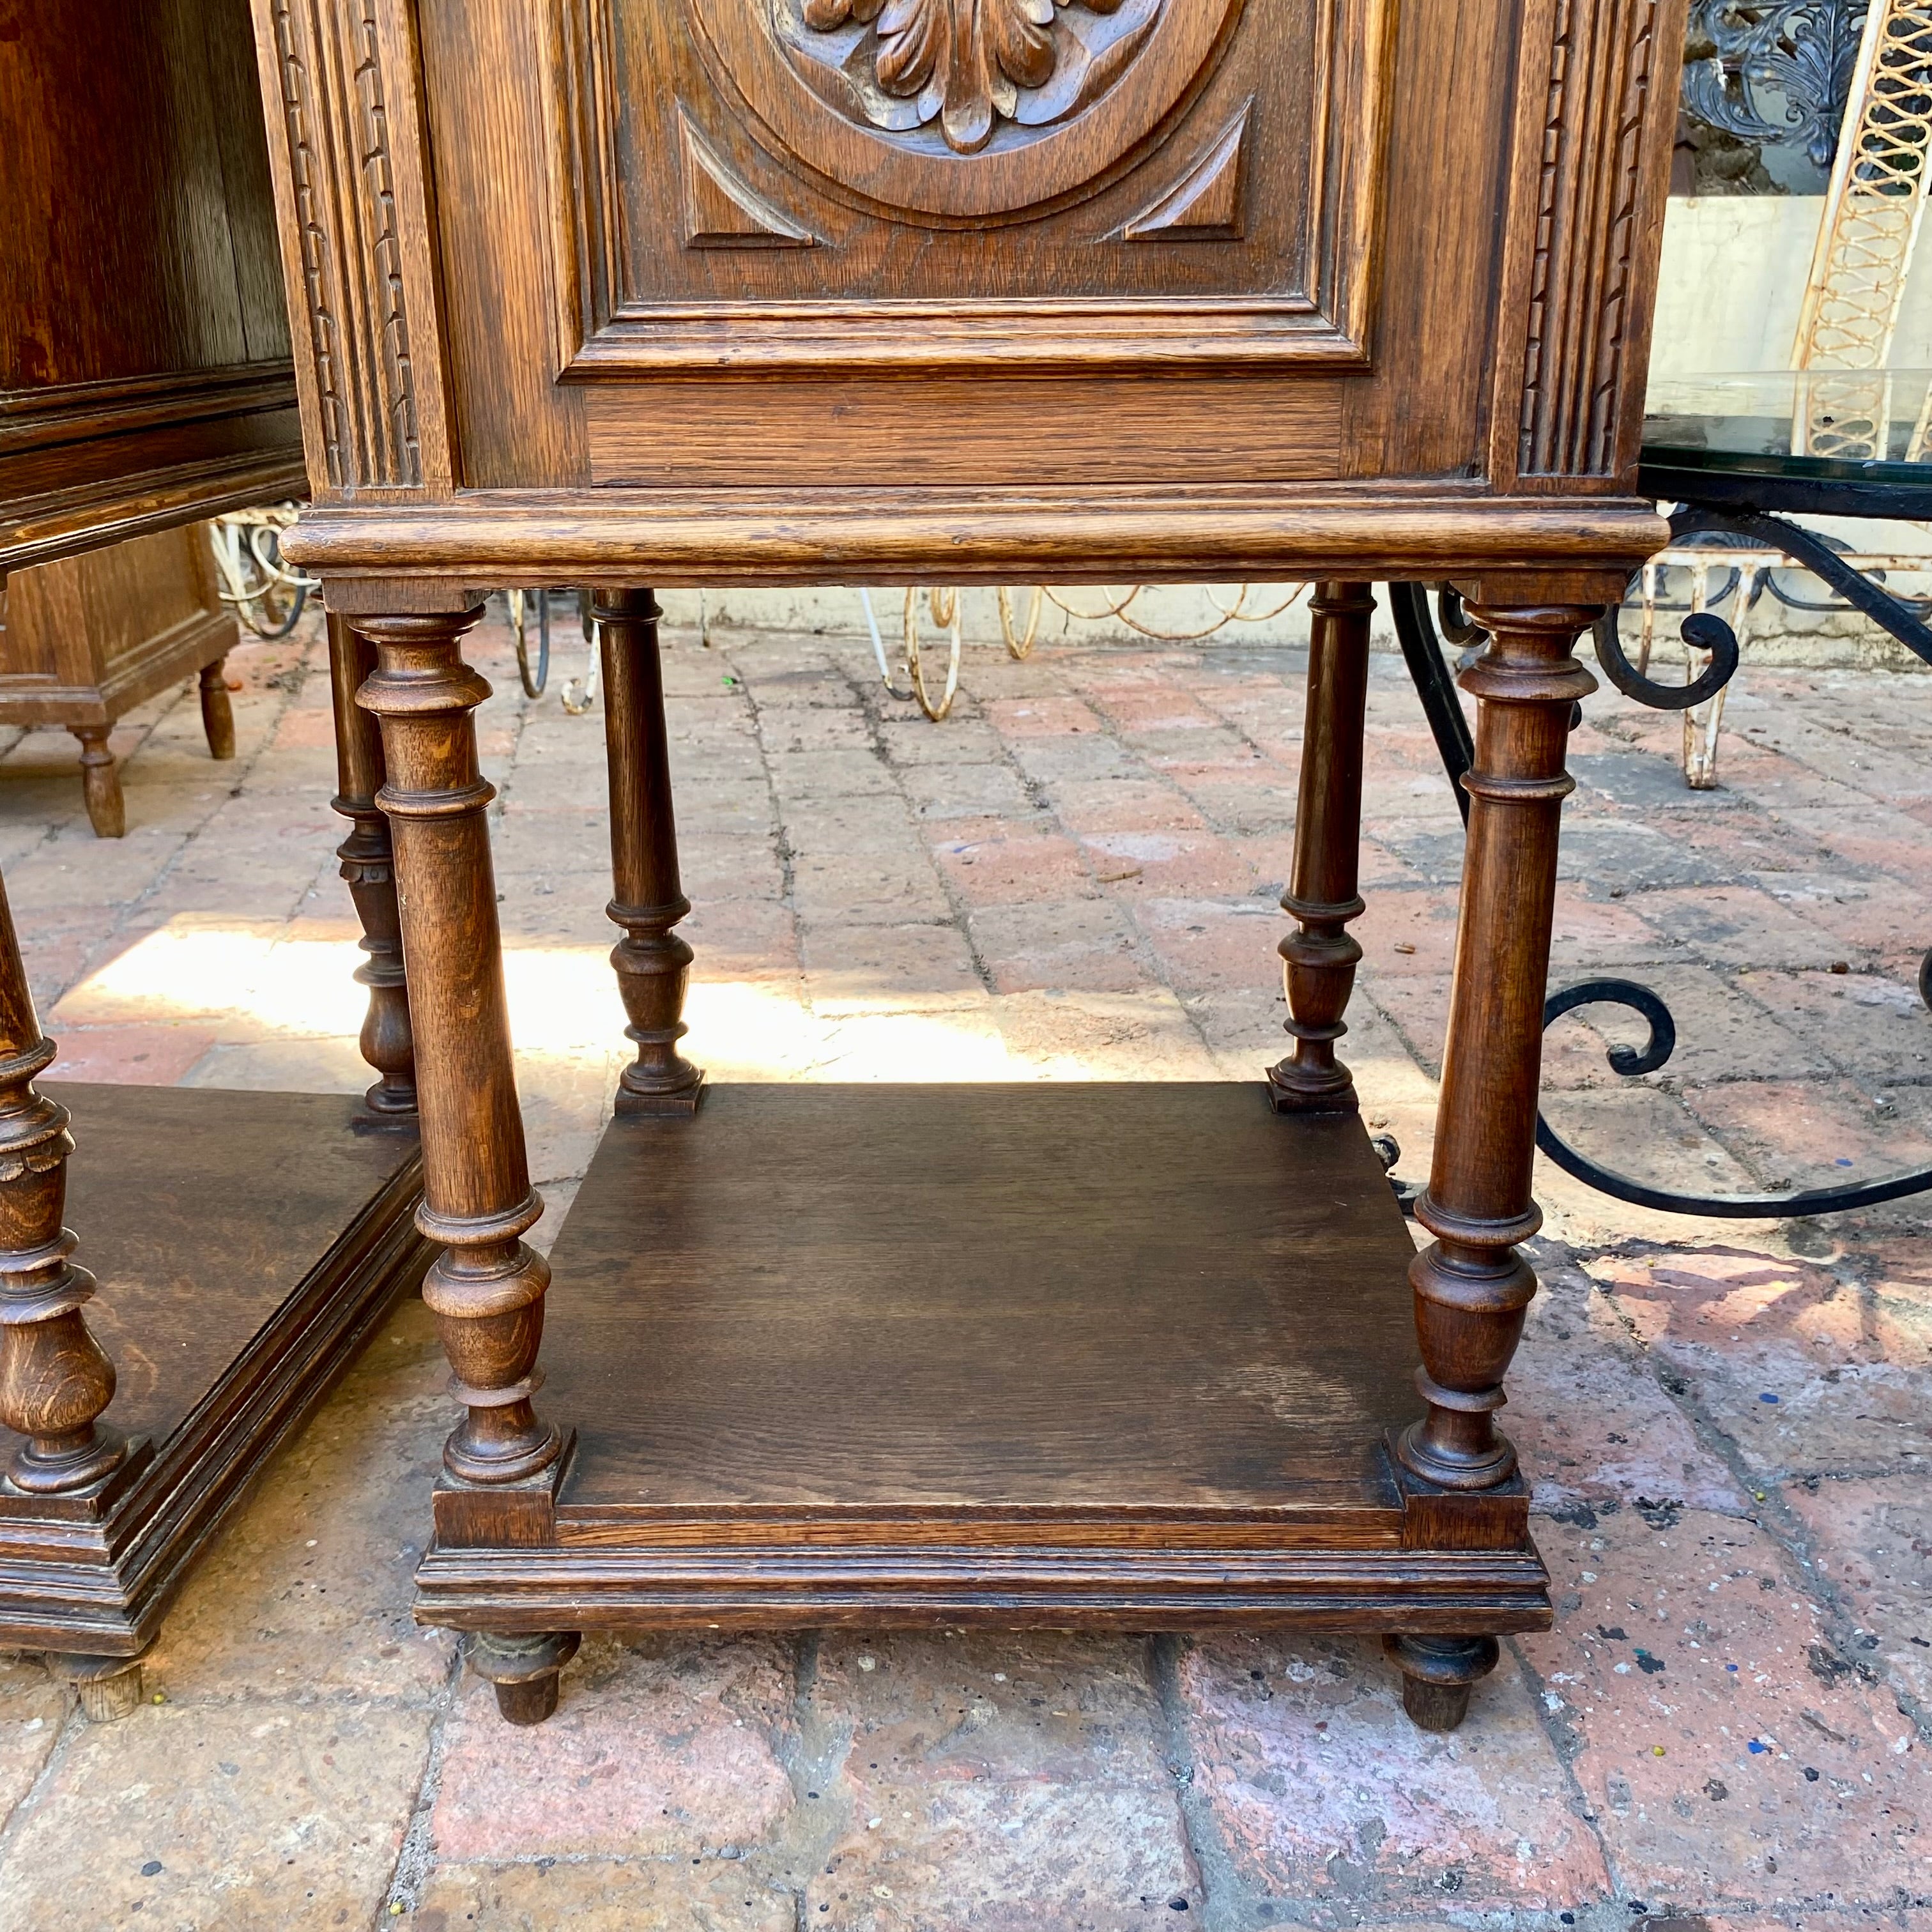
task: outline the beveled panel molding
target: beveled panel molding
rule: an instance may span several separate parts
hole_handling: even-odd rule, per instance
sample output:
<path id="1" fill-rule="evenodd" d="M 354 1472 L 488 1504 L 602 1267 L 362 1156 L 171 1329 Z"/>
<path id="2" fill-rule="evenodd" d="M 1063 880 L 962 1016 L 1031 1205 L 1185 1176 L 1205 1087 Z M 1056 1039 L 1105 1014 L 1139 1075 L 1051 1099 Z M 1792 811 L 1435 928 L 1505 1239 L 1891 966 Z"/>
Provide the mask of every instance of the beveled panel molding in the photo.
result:
<path id="1" fill-rule="evenodd" d="M 627 0 L 553 0 L 549 90 L 561 380 L 626 381 L 698 371 L 852 374 L 865 369 L 1366 364 L 1394 0 L 1049 0 L 1048 19 L 1013 0 L 959 8 L 962 0 L 729 0 L 662 8 Z M 1273 195 L 1258 214 L 1246 206 L 1244 181 L 1256 151 L 1265 152 Z"/>

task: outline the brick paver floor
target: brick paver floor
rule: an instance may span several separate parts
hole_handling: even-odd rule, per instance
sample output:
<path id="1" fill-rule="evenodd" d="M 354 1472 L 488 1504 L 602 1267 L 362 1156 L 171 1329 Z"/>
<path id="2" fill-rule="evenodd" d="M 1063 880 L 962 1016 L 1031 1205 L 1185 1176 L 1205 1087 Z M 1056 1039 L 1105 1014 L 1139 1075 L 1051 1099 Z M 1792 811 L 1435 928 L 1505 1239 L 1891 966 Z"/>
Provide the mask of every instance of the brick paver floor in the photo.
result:
<path id="1" fill-rule="evenodd" d="M 1508 1415 L 1537 1479 L 1537 1535 L 1557 1578 L 1558 1628 L 1513 1643 L 1455 1736 L 1415 1732 L 1372 1646 L 1285 1636 L 811 1634 L 589 1642 L 542 1730 L 504 1728 L 444 1635 L 411 1626 L 410 1584 L 448 1406 L 424 1311 L 409 1303 L 267 1478 L 187 1589 L 152 1660 L 152 1703 L 121 1724 L 88 1728 L 32 1658 L 0 1670 L 0 1926 L 1000 1928 L 1313 1926 L 1931 1925 L 1932 1268 L 1916 1204 L 1820 1222 L 1694 1222 L 1616 1207 L 1545 1168 L 1542 1277 Z M 841 640 L 673 637 L 668 656 L 696 983 L 692 1049 L 720 1078 L 1249 1077 L 1281 1049 L 1274 956 L 1293 817 L 1301 664 L 1290 649 L 1045 649 L 1024 665 L 975 652 L 957 716 L 936 728 L 878 690 L 865 648 Z M 1721 791 L 1691 795 L 1674 775 L 1675 722 L 1600 695 L 1576 742 L 1555 980 L 1627 971 L 1666 994 L 1682 1035 L 1670 1067 L 1628 1082 L 1604 1064 L 1624 1019 L 1567 1020 L 1550 1036 L 1550 1112 L 1582 1145 L 1652 1179 L 1733 1188 L 1871 1174 L 1932 1160 L 1932 1025 L 1913 986 L 1932 928 L 1932 678 L 1748 671 L 1732 701 Z M 185 692 L 128 722 L 128 837 L 92 839 L 64 735 L 29 736 L 0 758 L 0 856 L 62 1072 L 100 1079 L 334 1089 L 362 1085 L 350 909 L 334 868 L 327 683 L 314 634 L 237 654 L 239 762 L 212 766 Z M 550 1237 L 598 1136 L 623 1042 L 608 968 L 600 721 L 520 700 L 499 627 L 478 634 L 500 696 L 482 715 L 526 1118 Z M 1395 658 L 1372 683 L 1362 976 L 1348 1049 L 1370 1114 L 1425 1172 L 1461 844 L 1455 809 Z"/>

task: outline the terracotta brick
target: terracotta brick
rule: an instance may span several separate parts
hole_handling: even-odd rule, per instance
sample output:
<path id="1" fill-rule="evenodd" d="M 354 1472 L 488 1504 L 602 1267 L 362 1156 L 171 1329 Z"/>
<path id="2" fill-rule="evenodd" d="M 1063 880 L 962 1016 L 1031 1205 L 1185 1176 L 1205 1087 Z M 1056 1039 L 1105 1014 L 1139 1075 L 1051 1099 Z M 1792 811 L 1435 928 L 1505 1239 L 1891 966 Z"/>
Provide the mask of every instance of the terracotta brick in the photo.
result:
<path id="1" fill-rule="evenodd" d="M 797 1921 L 794 1897 L 736 1860 L 700 1856 L 572 1863 L 544 1857 L 534 1862 L 437 1866 L 403 1924 L 415 1932 L 550 1932 L 566 1924 L 574 1932 L 794 1932 Z"/>
<path id="2" fill-rule="evenodd" d="M 968 1924 L 1000 1931 L 1124 1932 L 1182 1906 L 1198 1912 L 1202 1898 L 1162 1748 L 1160 1708 L 1145 1672 L 1145 1642 L 1044 1634 L 928 1636 L 884 1633 L 828 1636 L 820 1654 L 812 1698 L 817 1718 L 845 1744 L 836 1794 L 844 1826 L 805 1892 L 810 1922 L 876 1932 Z"/>
<path id="3" fill-rule="evenodd" d="M 52 1676 L 37 1658 L 0 1656 L 0 1816 L 10 1817 L 17 1805 L 27 1796 L 58 1742 L 73 1700 L 70 1690 Z"/>
<path id="4" fill-rule="evenodd" d="M 1364 970 L 1377 978 L 1446 974 L 1453 967 L 1458 910 L 1457 894 L 1443 889 L 1383 892 L 1370 897 L 1364 914 L 1350 928 L 1364 951 Z"/>
<path id="5" fill-rule="evenodd" d="M 1592 1504 L 1633 1508 L 1640 1498 L 1728 1514 L 1744 1514 L 1750 1504 L 1720 1460 L 1701 1443 L 1691 1423 L 1658 1385 L 1654 1366 L 1626 1329 L 1616 1304 L 1582 1270 L 1552 1258 L 1538 1268 L 1543 1290 L 1532 1305 L 1509 1381 L 1509 1405 L 1502 1424 L 1520 1451 L 1538 1510 L 1547 1514 L 1570 1510 L 1587 1518 Z"/>
<path id="6" fill-rule="evenodd" d="M 767 752 L 764 762 L 771 784 L 782 802 L 872 796 L 895 792 L 894 774 L 876 749 L 870 746 L 853 746 L 786 753 Z"/>
<path id="7" fill-rule="evenodd" d="M 1517 1641 L 1543 1682 L 1552 1724 L 1575 1751 L 1572 1768 L 1622 1882 L 1633 1897 L 1697 1909 L 1743 1907 L 1809 1898 L 1882 1902 L 1920 1857 L 1932 1810 L 1925 1752 L 1910 1722 L 1838 1652 L 1819 1606 L 1795 1587 L 1792 1565 L 1771 1538 L 1749 1522 L 1696 1512 L 1630 1509 L 1540 1540 L 1556 1579 L 1558 1628 Z"/>
<path id="8" fill-rule="evenodd" d="M 787 1816 L 794 1796 L 778 1753 L 786 1746 L 793 1697 L 790 1650 L 778 1640 L 649 1638 L 628 1646 L 604 1638 L 591 1641 L 566 1672 L 560 1710 L 541 1727 L 520 1728 L 501 1723 L 491 1688 L 470 1676 L 446 1730 L 445 1756 L 431 1829 L 438 1857 L 461 1863 L 508 1858 L 715 1856 L 758 1844 Z"/>
<path id="9" fill-rule="evenodd" d="M 799 914 L 809 920 L 872 924 L 935 921 L 950 917 L 950 908 L 944 887 L 930 857 L 909 845 L 903 848 L 838 856 L 812 854 L 796 856 L 791 868 L 792 902 Z"/>
<path id="10" fill-rule="evenodd" d="M 1105 729 L 1100 715 L 1082 697 L 1058 694 L 1053 695 L 994 700 L 986 706 L 988 723 L 1005 739 L 1049 738 L 1065 735 L 1100 733 Z"/>
<path id="11" fill-rule="evenodd" d="M 1601 1851 L 1570 1798 L 1562 1764 L 1542 1726 L 1530 1691 L 1508 1663 L 1478 1686 L 1466 1726 L 1448 1736 L 1420 1732 L 1402 1712 L 1398 1674 L 1369 1642 L 1284 1634 L 1201 1638 L 1186 1648 L 1178 1676 L 1193 1759 L 1193 1786 L 1242 1882 L 1263 1894 L 1334 1906 L 1351 1914 L 1447 1904 L 1466 1912 L 1502 1904 L 1543 1912 L 1588 1905 L 1611 1890 Z"/>
<path id="12" fill-rule="evenodd" d="M 1816 1052 L 1838 1067 L 1874 1079 L 1898 1080 L 1932 1076 L 1932 1016 L 1917 992 L 1916 960 L 1911 971 L 1892 974 L 1762 971 L 1740 974 L 1735 982 L 1741 992 L 1776 1016 L 1786 1030 L 1802 1034 Z"/>
<path id="13" fill-rule="evenodd" d="M 1250 848 L 1259 841 L 1240 841 L 1174 832 L 1147 831 L 1094 833 L 1081 841 L 1094 879 L 1131 900 L 1144 897 L 1219 898 L 1252 893 L 1256 889 L 1255 857 Z M 1262 896 L 1278 899 L 1281 887 L 1278 885 Z"/>
<path id="14" fill-rule="evenodd" d="M 427 1527 L 422 1498 L 440 1466 L 442 1443 L 457 1414 L 446 1394 L 447 1370 L 428 1312 L 413 1294 L 405 1299 L 347 1374 L 334 1396 L 274 1458 L 249 1504 L 196 1569 L 167 1618 L 146 1669 L 150 1685 L 173 1703 L 266 1696 L 294 1701 L 359 1705 L 372 1698 L 428 1705 L 447 1678 L 455 1646 L 450 1634 L 418 1628 L 410 1615 L 415 1571 Z"/>
<path id="15" fill-rule="evenodd" d="M 964 937 L 950 923 L 852 926 L 835 921 L 807 921 L 802 933 L 803 965 L 808 998 L 820 1012 L 854 1012 L 894 1006 L 908 1012 L 977 1002 L 984 990 Z"/>
<path id="16" fill-rule="evenodd" d="M 1293 773 L 1279 766 L 1257 765 L 1246 773 L 1174 774 L 1176 783 L 1212 824 L 1226 834 L 1240 836 L 1284 832 L 1293 828 L 1297 807 L 1298 784 Z"/>
<path id="17" fill-rule="evenodd" d="M 1194 805 L 1178 789 L 1150 777 L 1054 783 L 1048 789 L 1051 806 L 1066 828 L 1083 838 L 1097 834 L 1121 832 L 1197 831 L 1206 829 L 1207 821 Z"/>
<path id="18" fill-rule="evenodd" d="M 1153 976 L 1120 909 L 1096 897 L 983 906 L 970 914 L 969 930 L 976 954 L 984 962 L 996 993 L 1006 994 L 1053 988 L 1078 992 L 1130 992 L 1148 986 Z"/>
<path id="19" fill-rule="evenodd" d="M 1133 904 L 1134 921 L 1171 982 L 1181 992 L 1253 988 L 1258 1000 L 1270 998 L 1280 982 L 1281 968 L 1276 947 L 1286 922 L 1269 900 L 1249 896 L 1237 900 L 1145 898 Z"/>
<path id="20" fill-rule="evenodd" d="M 906 768 L 898 774 L 902 789 L 920 816 L 928 819 L 951 819 L 974 814 L 1017 812 L 1028 810 L 1030 802 L 1022 776 L 1010 766 L 1003 762 L 975 764 L 925 765 Z"/>
<path id="21" fill-rule="evenodd" d="M 951 890 L 968 907 L 976 908 L 1061 900 L 1092 895 L 1096 890 L 1081 846 L 1067 838 L 1029 834 L 1005 836 L 996 831 L 986 836 L 948 838 L 934 847 L 934 856 Z"/>
<path id="22" fill-rule="evenodd" d="M 1625 1260 L 1610 1257 L 1586 1264 L 1625 1313 L 1656 1362 L 1732 1439 L 1741 1456 L 1767 1477 L 1784 1471 L 1873 1469 L 1932 1452 L 1932 1381 L 1923 1356 L 1894 1360 L 1874 1322 L 1870 1296 L 1833 1271 L 1773 1253 L 1708 1247 Z"/>
<path id="23" fill-rule="evenodd" d="M 58 1039 L 58 1055 L 46 1078 L 146 1084 L 172 1084 L 183 1079 L 217 1040 L 214 1032 L 194 1028 L 136 1024 L 120 1026 L 62 1028 Z"/>
<path id="24" fill-rule="evenodd" d="M 1844 951 L 1814 922 L 1789 909 L 1754 886 L 1714 886 L 1648 892 L 1634 902 L 1634 908 L 1662 939 L 1688 948 L 1697 956 L 1724 965 L 1824 968 Z"/>
<path id="25" fill-rule="evenodd" d="M 1932 1704 L 1932 1505 L 1922 1468 L 1907 1474 L 1870 1479 L 1814 1478 L 1785 1486 L 1783 1499 L 1802 1520 L 1820 1576 L 1837 1594 L 1860 1630 L 1852 1654 L 1858 1662 L 1883 1670 L 1894 1687 L 1924 1704 Z"/>
<path id="26" fill-rule="evenodd" d="M 1198 731 L 1208 734 L 1222 728 L 1214 713 L 1170 684 L 1163 682 L 1144 686 L 1117 685 L 1100 689 L 1095 700 L 1114 729 L 1124 734 L 1142 735 Z"/>
<path id="27" fill-rule="evenodd" d="M 68 1744 L 16 1823 L 0 1865 L 0 1928 L 34 1932 L 53 1924 L 90 1928 L 136 1922 L 241 1932 L 264 1924 L 369 1925 L 384 1898 L 429 1754 L 429 1714 L 369 1706 L 337 1708 L 243 1702 L 147 1707 L 118 1722 L 82 1729 Z"/>
<path id="28" fill-rule="evenodd" d="M 1116 992 L 1068 988 L 1048 988 L 1000 996 L 992 1004 L 992 1016 L 1006 1047 L 1014 1077 L 1071 1079 L 1202 1079 L 1224 1077 L 1180 1000 L 1166 987 L 1150 986 Z"/>
<path id="29" fill-rule="evenodd" d="M 1902 1089 L 1894 1104 L 1881 1108 L 1874 1094 L 1846 1079 L 1816 1078 L 1810 1080 L 1743 1081 L 1686 1088 L 1684 1097 L 1694 1112 L 1770 1182 L 1816 1187 L 1875 1180 L 1932 1163 L 1932 1131 L 1911 1118 L 1912 1089 Z"/>

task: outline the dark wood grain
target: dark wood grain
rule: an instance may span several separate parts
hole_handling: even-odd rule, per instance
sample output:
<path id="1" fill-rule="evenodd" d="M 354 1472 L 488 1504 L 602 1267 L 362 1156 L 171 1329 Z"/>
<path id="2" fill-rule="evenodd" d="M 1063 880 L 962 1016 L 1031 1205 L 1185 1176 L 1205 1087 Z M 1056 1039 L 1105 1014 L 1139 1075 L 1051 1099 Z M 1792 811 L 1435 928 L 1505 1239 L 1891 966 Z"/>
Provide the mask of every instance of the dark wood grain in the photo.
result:
<path id="1" fill-rule="evenodd" d="M 130 1460 L 127 1438 L 98 1424 L 116 1388 L 116 1371 L 83 1312 L 95 1293 L 95 1276 L 71 1260 L 77 1239 L 64 1225 L 68 1160 L 74 1150 L 68 1111 L 34 1084 L 56 1052 L 40 1030 L 4 890 L 0 889 L 0 1423 L 22 1438 L 6 1462 L 5 1484 L 24 1493 L 49 1496 L 78 1493 L 108 1479 Z"/>
<path id="2" fill-rule="evenodd" d="M 100 1287 L 88 1308 L 98 1342 L 119 1372 L 107 1420 L 135 1451 L 108 1480 L 79 1493 L 29 1496 L 0 1485 L 0 1642 L 72 1653 L 135 1656 L 151 1641 L 175 1589 L 278 1443 L 298 1425 L 379 1324 L 396 1296 L 419 1280 L 430 1252 L 410 1225 L 420 1181 L 416 1139 L 407 1130 L 359 1129 L 357 1102 L 344 1096 L 54 1084 L 46 1094 L 73 1116 L 78 1150 L 69 1166 L 68 1214 L 87 1234 L 86 1257 Z"/>
<path id="3" fill-rule="evenodd" d="M 416 1050 L 425 1199 L 418 1220 L 425 1234 L 447 1245 L 424 1283 L 424 1300 L 435 1316 L 466 1416 L 445 1444 L 444 1464 L 456 1480 L 488 1486 L 522 1481 L 554 1463 L 563 1447 L 560 1431 L 538 1419 L 532 1402 L 548 1268 L 520 1238 L 542 1216 L 542 1204 L 531 1187 L 514 1086 L 496 902 L 484 812 L 495 793 L 478 771 L 473 710 L 489 695 L 489 683 L 462 662 L 460 638 L 482 614 L 480 606 L 452 614 L 358 617 L 355 625 L 376 648 L 377 666 L 363 682 L 357 701 L 380 722 L 388 778 L 379 800 L 390 822 Z"/>
<path id="4" fill-rule="evenodd" d="M 922 489 L 912 482 L 888 489 L 596 490 L 560 498 L 547 493 L 480 492 L 435 514 L 356 506 L 310 514 L 288 535 L 284 554 L 326 577 L 335 608 L 378 610 L 434 586 L 445 600 L 478 583 L 680 585 L 1160 581 L 1438 579 L 1487 562 L 1502 568 L 1598 568 L 1606 583 L 1627 579 L 1627 564 L 1666 542 L 1669 530 L 1651 503 L 1587 499 L 1502 506 L 1474 486 L 1354 486 L 1319 490 L 1238 484 L 974 490 Z"/>
<path id="5" fill-rule="evenodd" d="M 8 211 L 8 245 L 0 250 L 0 572 L 204 514 L 235 502 L 287 495 L 299 488 L 298 433 L 260 112 L 246 81 L 250 41 L 247 0 L 171 0 L 111 10 L 78 0 L 10 8 L 0 52 L 0 206 Z"/>
<path id="6" fill-rule="evenodd" d="M 608 1131 L 555 1250 L 548 1398 L 580 1426 L 543 1540 L 508 1537 L 446 1490 L 420 1577 L 422 1616 L 477 1628 L 974 1621 L 1143 1628 L 1256 1622 L 1442 1632 L 1540 1628 L 1548 1616 L 1542 1570 L 1517 1517 L 1422 1549 L 1375 1421 L 1413 1407 L 1406 1229 L 1358 1120 L 1273 1114 L 1262 1084 L 1049 1084 L 1035 1086 L 723 1086 L 691 1120 L 617 1120 Z"/>
<path id="7" fill-rule="evenodd" d="M 584 430 L 592 482 L 598 485 L 891 486 L 916 476 L 929 486 L 972 485 L 1006 473 L 1033 488 L 1129 484 L 1153 478 L 1205 482 L 1226 476 L 1230 447 L 1247 452 L 1246 476 L 1260 482 L 1333 479 L 1345 472 L 1341 428 L 1346 385 L 1338 380 L 1204 379 L 1176 376 L 1093 380 L 1076 386 L 1045 378 L 993 380 L 980 378 L 816 380 L 767 384 L 658 382 L 644 398 L 633 388 L 600 385 L 584 399 Z"/>
<path id="8" fill-rule="evenodd" d="M 362 929 L 362 949 L 367 957 L 355 976 L 368 989 L 369 1000 L 359 1041 L 363 1057 L 380 1076 L 364 1096 L 371 1115 L 380 1118 L 413 1114 L 416 1106 L 413 1046 L 389 823 L 376 800 L 387 776 L 380 728 L 374 716 L 356 704 L 356 694 L 376 664 L 374 648 L 339 616 L 331 612 L 326 619 L 338 779 L 333 808 L 350 821 L 351 832 L 337 853 Z"/>
<path id="9" fill-rule="evenodd" d="M 1537 1277 L 1518 1246 L 1541 1225 L 1531 1189 L 1561 808 L 1574 784 L 1563 766 L 1573 709 L 1597 684 L 1571 654 L 1576 638 L 1600 615 L 1600 607 L 1505 602 L 1540 586 L 1502 580 L 1467 586 L 1473 617 L 1492 634 L 1482 657 L 1459 681 L 1478 700 L 1474 762 L 1462 782 L 1470 798 L 1461 910 L 1431 1178 L 1415 1216 L 1437 1238 L 1412 1264 L 1426 1414 L 1400 1438 L 1397 1454 L 1412 1472 L 1442 1489 L 1483 1490 L 1510 1479 L 1516 1468 L 1516 1451 L 1494 1421 Z"/>
<path id="10" fill-rule="evenodd" d="M 579 1426 L 579 1456 L 560 1504 L 567 1516 L 816 1508 L 832 1514 L 1027 1508 L 1083 1510 L 1396 1507 L 1381 1468 L 1379 1429 L 1412 1409 L 1413 1348 L 1403 1278 L 1412 1247 L 1377 1160 L 1357 1123 L 1278 1119 L 1255 1085 L 720 1087 L 694 1121 L 616 1123 L 607 1133 L 554 1253 L 555 1330 L 546 1360 L 550 1401 Z M 1353 1311 L 1346 1332 L 1320 1318 L 1338 1300 Z"/>

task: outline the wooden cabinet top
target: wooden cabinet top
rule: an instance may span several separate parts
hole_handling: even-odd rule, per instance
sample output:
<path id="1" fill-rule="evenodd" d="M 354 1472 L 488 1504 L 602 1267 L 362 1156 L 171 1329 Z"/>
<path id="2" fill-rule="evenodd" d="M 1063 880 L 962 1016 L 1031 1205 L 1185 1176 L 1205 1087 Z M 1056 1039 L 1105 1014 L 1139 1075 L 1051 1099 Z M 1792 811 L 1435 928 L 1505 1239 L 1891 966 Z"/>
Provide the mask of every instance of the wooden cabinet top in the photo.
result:
<path id="1" fill-rule="evenodd" d="M 1452 553 L 1470 565 L 1626 564 L 1655 547 L 1660 526 L 1633 497 L 1636 442 L 1682 31 L 1682 0 L 254 0 L 316 516 L 298 548 L 330 573 L 471 572 L 478 582 L 651 573 L 679 578 L 1256 574 L 1378 565 L 1439 575 Z"/>
<path id="2" fill-rule="evenodd" d="M 101 0 L 40 0 L 0 9 L 0 572 L 244 502 L 298 494 L 302 482 L 286 310 L 280 282 L 268 160 L 255 90 L 247 0 L 157 0 L 112 7 Z"/>

